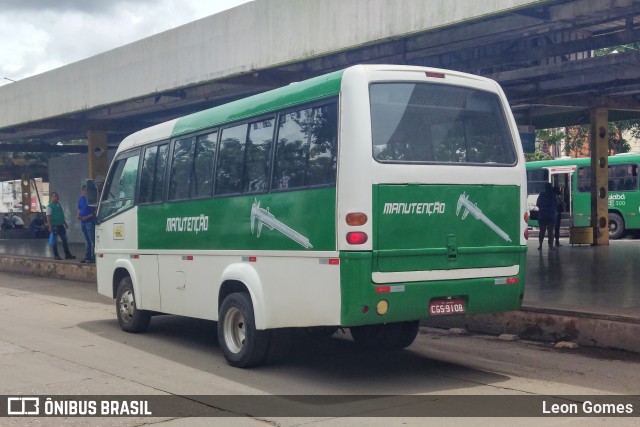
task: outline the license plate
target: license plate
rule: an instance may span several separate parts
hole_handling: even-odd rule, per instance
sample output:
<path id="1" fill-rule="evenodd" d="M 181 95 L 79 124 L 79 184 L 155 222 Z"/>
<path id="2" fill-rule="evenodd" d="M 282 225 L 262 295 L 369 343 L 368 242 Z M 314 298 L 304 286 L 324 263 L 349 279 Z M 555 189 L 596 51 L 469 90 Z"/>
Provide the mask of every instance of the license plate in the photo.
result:
<path id="1" fill-rule="evenodd" d="M 444 315 L 463 314 L 465 313 L 465 303 L 464 299 L 438 299 L 430 301 L 429 306 L 429 314 L 432 316 Z"/>

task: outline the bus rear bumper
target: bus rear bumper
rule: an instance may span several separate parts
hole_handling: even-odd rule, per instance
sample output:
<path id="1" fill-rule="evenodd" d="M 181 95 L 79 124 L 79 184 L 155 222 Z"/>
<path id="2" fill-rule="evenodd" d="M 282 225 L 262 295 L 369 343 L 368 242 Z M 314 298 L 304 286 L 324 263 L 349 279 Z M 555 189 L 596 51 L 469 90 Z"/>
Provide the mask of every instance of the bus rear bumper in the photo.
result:
<path id="1" fill-rule="evenodd" d="M 341 292 L 342 296 L 341 325 L 345 327 L 426 319 L 435 315 L 430 310 L 430 302 L 452 300 L 463 304 L 464 313 L 448 314 L 440 313 L 436 315 L 461 315 L 510 311 L 519 309 L 523 298 L 525 275 L 525 251 L 520 254 L 520 264 L 514 266 L 477 269 L 480 277 L 468 277 L 469 270 L 455 277 L 455 270 L 444 270 L 445 278 L 435 280 L 433 275 L 428 277 L 432 280 L 380 281 L 380 278 L 416 278 L 428 272 L 375 273 L 371 271 L 371 253 L 361 252 L 341 254 Z M 497 274 L 484 274 L 489 272 Z"/>

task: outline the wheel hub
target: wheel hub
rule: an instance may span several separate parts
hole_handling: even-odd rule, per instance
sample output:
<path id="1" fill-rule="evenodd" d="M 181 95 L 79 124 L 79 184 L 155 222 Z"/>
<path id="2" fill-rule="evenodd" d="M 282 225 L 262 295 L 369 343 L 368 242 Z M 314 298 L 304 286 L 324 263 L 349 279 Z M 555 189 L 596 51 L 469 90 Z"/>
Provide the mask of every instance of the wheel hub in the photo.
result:
<path id="1" fill-rule="evenodd" d="M 246 337 L 245 321 L 241 311 L 236 308 L 232 308 L 227 311 L 224 320 L 223 330 L 225 343 L 230 351 L 237 354 L 242 350 Z"/>
<path id="2" fill-rule="evenodd" d="M 134 315 L 135 309 L 135 302 L 133 294 L 130 290 L 123 293 L 120 299 L 120 315 L 123 321 L 127 322 L 131 321 Z"/>

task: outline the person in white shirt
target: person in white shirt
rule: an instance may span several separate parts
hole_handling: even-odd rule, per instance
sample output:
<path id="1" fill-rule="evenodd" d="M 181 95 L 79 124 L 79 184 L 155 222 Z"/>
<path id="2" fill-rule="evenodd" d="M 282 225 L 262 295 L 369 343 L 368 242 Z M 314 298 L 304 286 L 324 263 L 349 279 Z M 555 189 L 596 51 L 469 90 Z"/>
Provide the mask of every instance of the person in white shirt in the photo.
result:
<path id="1" fill-rule="evenodd" d="M 22 229 L 24 228 L 24 224 L 23 219 L 13 213 L 11 213 L 11 219 L 13 224 L 13 228 L 18 229 Z"/>

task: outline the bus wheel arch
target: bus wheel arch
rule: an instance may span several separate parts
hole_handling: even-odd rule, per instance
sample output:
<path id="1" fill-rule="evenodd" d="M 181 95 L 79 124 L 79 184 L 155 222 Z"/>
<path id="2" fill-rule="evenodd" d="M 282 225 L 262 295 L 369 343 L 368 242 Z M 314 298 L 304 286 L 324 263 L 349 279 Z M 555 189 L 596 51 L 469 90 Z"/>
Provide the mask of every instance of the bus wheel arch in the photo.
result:
<path id="1" fill-rule="evenodd" d="M 225 298 L 229 295 L 233 293 L 243 293 L 251 294 L 249 290 L 246 285 L 242 282 L 237 280 L 226 280 L 221 284 L 218 296 L 218 305 L 217 309 L 219 311 Z"/>
<path id="2" fill-rule="evenodd" d="M 236 263 L 228 266 L 224 271 L 219 282 L 220 286 L 218 293 L 218 299 L 217 308 L 219 313 L 225 297 L 236 292 L 243 292 L 247 293 L 251 301 L 256 325 L 258 329 L 266 329 L 266 321 L 264 299 L 264 293 L 262 287 L 262 283 L 258 274 L 253 267 L 245 263 Z"/>
<path id="3" fill-rule="evenodd" d="M 122 267 L 117 267 L 113 273 L 112 288 L 112 298 L 115 299 L 117 295 L 118 289 L 122 279 L 127 276 L 131 278 L 131 274 L 126 268 Z"/>
<path id="4" fill-rule="evenodd" d="M 609 219 L 608 224 L 609 238 L 615 240 L 624 237 L 626 232 L 624 220 L 622 216 L 619 212 L 615 211 L 609 211 L 608 213 Z"/>

